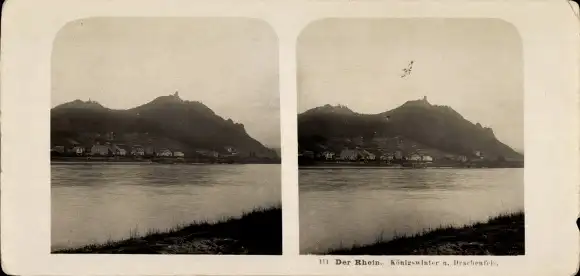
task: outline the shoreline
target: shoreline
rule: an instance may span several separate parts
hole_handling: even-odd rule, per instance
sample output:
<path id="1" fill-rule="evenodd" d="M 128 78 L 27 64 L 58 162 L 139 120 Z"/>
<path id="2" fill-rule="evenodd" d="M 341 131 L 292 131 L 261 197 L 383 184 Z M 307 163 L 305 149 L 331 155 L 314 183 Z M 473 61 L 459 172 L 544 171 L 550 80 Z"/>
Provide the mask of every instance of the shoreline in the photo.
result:
<path id="1" fill-rule="evenodd" d="M 119 165 L 194 165 L 205 166 L 218 165 L 225 166 L 248 165 L 280 165 L 280 163 L 229 163 L 231 164 L 223 163 L 197 163 L 193 162 L 175 163 L 169 163 L 147 162 L 141 162 L 137 161 L 133 162 L 128 161 L 122 162 L 98 161 L 90 161 L 86 162 L 80 161 L 51 161 L 51 165 L 106 165 L 110 164 Z"/>
<path id="2" fill-rule="evenodd" d="M 360 168 L 383 169 L 494 169 L 517 168 L 524 168 L 524 165 L 500 165 L 486 166 L 459 164 L 439 164 L 435 163 L 410 165 L 405 166 L 398 164 L 385 164 L 373 162 L 366 163 L 350 162 L 312 162 L 308 163 L 297 164 L 299 169 L 313 169 L 336 168 Z"/>
<path id="3" fill-rule="evenodd" d="M 85 157 L 69 157 L 67 158 L 51 158 L 51 164 L 116 164 L 149 165 L 163 164 L 167 165 L 234 165 L 263 164 L 281 164 L 281 162 L 269 161 L 255 161 L 221 162 L 201 161 L 189 159 L 182 160 L 170 158 L 166 159 L 159 159 L 155 160 L 149 159 L 143 159 L 123 158 L 119 159 L 111 158 L 94 158 L 88 159 Z"/>
<path id="4" fill-rule="evenodd" d="M 375 243 L 364 245 L 355 245 L 350 248 L 343 248 L 331 249 L 326 253 L 313 255 L 487 255 L 504 256 L 525 255 L 525 220 L 524 213 L 520 211 L 515 213 L 498 215 L 486 221 L 460 227 L 445 226 L 434 229 L 428 229 L 415 235 L 395 237 L 385 242 L 380 236 Z"/>
<path id="5" fill-rule="evenodd" d="M 401 167 L 379 166 L 370 166 L 372 165 L 364 166 L 351 165 L 335 166 L 325 166 L 321 165 L 319 166 L 299 166 L 298 170 L 309 170 L 332 169 L 370 169 L 393 170 L 418 170 L 449 169 L 461 169 L 478 170 L 501 169 L 524 169 L 522 168 L 516 167 L 459 167 L 461 166 L 453 167 L 446 166 L 434 167 L 417 168 L 407 167 Z"/>
<path id="6" fill-rule="evenodd" d="M 131 231 L 129 238 L 101 243 L 85 245 L 81 247 L 51 250 L 51 254 L 76 254 L 80 253 L 107 254 L 200 254 L 253 255 L 282 255 L 282 216 L 281 205 L 273 207 L 263 208 L 257 208 L 240 216 L 221 220 L 216 222 L 197 222 L 184 226 L 178 226 L 162 231 L 155 229 L 149 229 L 143 237 Z"/>

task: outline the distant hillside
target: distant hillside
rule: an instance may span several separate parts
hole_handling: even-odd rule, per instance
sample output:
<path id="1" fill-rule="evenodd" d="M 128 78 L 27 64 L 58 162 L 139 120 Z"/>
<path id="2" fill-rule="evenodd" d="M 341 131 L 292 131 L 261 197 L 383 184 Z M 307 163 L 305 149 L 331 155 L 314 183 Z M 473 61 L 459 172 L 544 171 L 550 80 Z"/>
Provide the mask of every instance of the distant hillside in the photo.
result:
<path id="1" fill-rule="evenodd" d="M 57 106 L 51 110 L 51 145 L 68 145 L 74 143 L 79 143 L 83 145 L 91 145 L 96 141 L 112 141 L 118 143 L 147 146 L 183 151 L 187 155 L 199 150 L 214 150 L 220 152 L 224 151 L 226 147 L 233 147 L 243 156 L 252 156 L 276 158 L 276 153 L 248 135 L 243 125 L 216 115 L 210 108 L 199 102 L 182 100 L 177 94 L 159 97 L 148 103 L 128 110 L 117 110 L 109 109 L 96 102 L 77 100 Z"/>
<path id="2" fill-rule="evenodd" d="M 327 105 L 309 110 L 299 115 L 298 120 L 299 146 L 301 150 L 321 151 L 328 148 L 337 151 L 345 147 L 381 148 L 388 150 L 403 150 L 408 152 L 419 149 L 434 155 L 461 155 L 472 156 L 475 151 L 480 151 L 488 158 L 508 158 L 521 159 L 522 155 L 499 141 L 495 136 L 492 129 L 471 123 L 450 107 L 432 105 L 425 99 L 407 102 L 395 109 L 378 114 L 360 114 L 353 111 L 344 106 L 333 106 Z"/>
<path id="3" fill-rule="evenodd" d="M 277 147 L 276 148 L 272 148 L 272 150 L 274 150 L 278 156 L 279 157 L 283 156 L 282 155 L 282 151 L 281 148 Z"/>

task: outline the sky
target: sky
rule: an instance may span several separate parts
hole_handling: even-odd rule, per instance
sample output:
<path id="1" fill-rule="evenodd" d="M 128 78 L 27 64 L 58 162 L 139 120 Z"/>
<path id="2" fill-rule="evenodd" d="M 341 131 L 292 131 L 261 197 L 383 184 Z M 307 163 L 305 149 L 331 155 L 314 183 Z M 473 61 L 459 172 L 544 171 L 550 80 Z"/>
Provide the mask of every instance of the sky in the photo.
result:
<path id="1" fill-rule="evenodd" d="M 178 91 L 182 100 L 201 101 L 220 116 L 244 124 L 249 135 L 268 146 L 280 147 L 280 116 L 277 36 L 268 24 L 253 19 L 168 18 L 92 18 L 68 23 L 58 34 L 55 40 L 52 57 L 52 106 L 79 99 L 96 101 L 109 108 L 118 109 L 128 109 L 144 104 L 158 97 L 172 94 Z"/>
<path id="2" fill-rule="evenodd" d="M 450 106 L 470 121 L 493 129 L 496 136 L 499 140 L 517 150 L 524 151 L 524 129 L 523 50 L 518 32 L 511 24 L 495 19 L 326 19 L 312 23 L 301 32 L 297 43 L 298 66 L 298 106 L 299 112 L 327 104 L 335 105 L 342 104 L 359 113 L 373 114 L 396 108 L 407 101 L 420 99 L 426 96 L 431 104 Z M 411 60 L 415 61 L 409 77 L 401 78 L 402 73 Z"/>

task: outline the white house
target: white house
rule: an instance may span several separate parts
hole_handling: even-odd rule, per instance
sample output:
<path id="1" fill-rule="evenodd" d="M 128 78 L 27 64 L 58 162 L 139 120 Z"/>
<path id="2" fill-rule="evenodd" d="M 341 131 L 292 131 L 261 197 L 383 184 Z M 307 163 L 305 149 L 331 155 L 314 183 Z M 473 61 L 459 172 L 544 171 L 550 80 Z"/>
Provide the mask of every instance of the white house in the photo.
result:
<path id="1" fill-rule="evenodd" d="M 237 150 L 234 147 L 228 146 L 224 148 L 226 149 L 226 151 L 230 154 L 234 155 L 237 154 Z"/>
<path id="2" fill-rule="evenodd" d="M 96 155 L 105 156 L 109 154 L 110 153 L 110 149 L 109 146 L 105 145 L 93 145 L 91 149 L 91 155 Z"/>
<path id="3" fill-rule="evenodd" d="M 120 145 L 113 145 L 112 148 L 115 155 L 120 156 L 126 156 L 127 153 L 126 150 L 120 147 L 118 146 Z"/>
<path id="4" fill-rule="evenodd" d="M 183 152 L 177 151 L 176 150 L 173 154 L 174 157 L 183 157 L 185 156 Z"/>
<path id="5" fill-rule="evenodd" d="M 145 154 L 145 153 L 144 149 L 140 146 L 134 146 L 131 151 L 131 155 L 138 156 L 144 156 Z"/>
<path id="6" fill-rule="evenodd" d="M 368 160 L 376 160 L 376 155 L 372 153 L 365 151 L 364 154 L 365 159 Z"/>
<path id="7" fill-rule="evenodd" d="M 422 161 L 427 162 L 432 162 L 433 160 L 433 158 L 431 156 L 425 155 L 423 156 L 422 157 Z"/>
<path id="8" fill-rule="evenodd" d="M 380 160 L 387 161 L 392 161 L 394 158 L 395 157 L 391 154 L 387 154 L 380 156 Z"/>
<path id="9" fill-rule="evenodd" d="M 339 158 L 342 160 L 349 161 L 353 161 L 357 160 L 359 155 L 357 151 L 355 150 L 345 149 L 341 151 L 340 156 Z"/>
<path id="10" fill-rule="evenodd" d="M 422 159 L 420 155 L 416 154 L 412 154 L 409 156 L 409 160 L 412 161 L 421 161 L 421 159 Z"/>
<path id="11" fill-rule="evenodd" d="M 323 157 L 327 160 L 333 160 L 335 156 L 335 153 L 334 152 L 326 151 L 323 153 Z"/>
<path id="12" fill-rule="evenodd" d="M 73 148 L 72 151 L 77 155 L 82 155 L 84 153 L 85 149 L 86 148 L 79 146 L 77 146 Z"/>
<path id="13" fill-rule="evenodd" d="M 164 149 L 160 150 L 157 154 L 158 156 L 167 157 L 171 156 L 173 155 L 171 151 L 167 149 Z"/>

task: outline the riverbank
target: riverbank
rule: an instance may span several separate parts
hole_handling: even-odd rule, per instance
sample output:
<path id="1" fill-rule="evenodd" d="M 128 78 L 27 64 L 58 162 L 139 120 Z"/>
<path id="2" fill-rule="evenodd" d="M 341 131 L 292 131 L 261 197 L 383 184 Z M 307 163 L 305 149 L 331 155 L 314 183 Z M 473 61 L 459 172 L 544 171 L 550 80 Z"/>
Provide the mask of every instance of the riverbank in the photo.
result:
<path id="1" fill-rule="evenodd" d="M 164 231 L 150 230 L 143 236 L 133 231 L 128 239 L 116 241 L 111 241 L 101 244 L 92 244 L 77 248 L 57 250 L 52 252 L 53 254 L 74 253 L 126 254 L 211 254 L 248 255 L 282 255 L 282 215 L 281 206 L 257 209 L 238 218 L 225 219 L 214 223 L 202 222 L 195 222 L 190 225 L 177 227 Z"/>
<path id="2" fill-rule="evenodd" d="M 461 227 L 443 227 L 435 229 L 430 229 L 416 235 L 397 237 L 387 242 L 379 238 L 375 243 L 367 245 L 356 245 L 352 247 L 332 250 L 326 254 L 333 255 L 521 255 L 525 254 L 525 221 L 523 211 L 512 214 L 506 214 L 495 217 L 487 221 Z"/>
<path id="3" fill-rule="evenodd" d="M 121 157 L 51 157 L 51 164 L 87 164 L 104 163 L 127 164 L 187 164 L 191 165 L 208 164 L 281 164 L 281 160 L 268 159 L 270 160 L 262 159 L 258 160 L 240 159 L 234 161 L 230 160 L 221 160 L 217 159 L 215 160 L 188 158 L 175 158 L 171 157 L 163 158 L 143 158 Z"/>
<path id="4" fill-rule="evenodd" d="M 524 168 L 523 163 L 499 164 L 454 164 L 436 163 L 420 164 L 422 163 L 414 164 L 392 164 L 373 162 L 328 162 L 319 161 L 315 162 L 303 162 L 299 163 L 299 169 L 331 168 L 369 168 L 392 169 L 464 169 L 469 168 L 473 169 L 504 168 Z"/>

